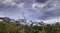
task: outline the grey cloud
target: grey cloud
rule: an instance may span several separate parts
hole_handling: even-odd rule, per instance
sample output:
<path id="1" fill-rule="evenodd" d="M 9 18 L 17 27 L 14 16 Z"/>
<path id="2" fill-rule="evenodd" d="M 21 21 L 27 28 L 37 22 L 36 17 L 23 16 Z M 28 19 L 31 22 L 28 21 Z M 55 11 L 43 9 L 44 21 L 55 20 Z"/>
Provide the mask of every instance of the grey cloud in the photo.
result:
<path id="1" fill-rule="evenodd" d="M 58 5 L 60 2 L 58 2 L 58 0 L 12 0 L 12 2 L 11 3 L 3 3 L 3 1 L 5 1 L 5 0 L 2 0 L 0 1 L 0 11 L 2 11 L 3 10 L 3 11 L 5 10 L 6 11 L 7 9 L 10 10 L 11 12 L 16 10 L 16 12 L 19 10 L 16 10 L 17 7 L 20 9 L 21 12 L 23 10 L 26 11 L 26 14 L 28 14 L 31 18 L 34 18 L 34 19 L 43 19 L 44 20 L 44 19 L 47 19 L 48 17 L 60 17 L 59 13 L 60 14 L 60 10 L 58 10 L 60 7 L 59 7 L 60 5 Z M 32 8 L 32 6 L 34 3 L 40 3 L 37 6 L 35 6 L 36 9 Z M 44 7 L 41 8 L 40 9 L 41 5 L 40 4 L 42 4 L 45 5 Z M 21 8 L 20 7 L 18 7 L 18 5 L 21 5 Z M 21 3 L 25 3 L 22 6 Z M 12 4 L 12 3 L 15 3 L 15 5 Z M 37 7 L 37 6 L 40 6 L 40 7 Z M 54 6 L 56 4 L 56 6 Z M 9 5 L 7 6 L 7 5 Z M 57 6 L 59 6 L 57 7 Z M 57 2 L 56 1 L 57 1 Z M 56 3 L 55 2 L 56 2 Z M 46 5 L 45 5 L 46 4 Z M 53 5 L 54 4 L 54 5 Z M 13 6 L 12 6 L 13 5 Z M 52 9 L 53 8 L 53 9 Z M 2 9 L 2 10 L 1 9 Z M 4 9 L 4 10 L 3 9 Z"/>
<path id="2" fill-rule="evenodd" d="M 50 11 L 44 12 L 44 14 L 43 15 L 39 17 L 39 19 L 43 19 L 43 20 L 53 17 L 60 17 L 60 11 L 58 10 L 52 10 L 54 11 Z"/>
<path id="3" fill-rule="evenodd" d="M 44 3 L 49 0 L 36 0 L 37 3 Z"/>
<path id="4" fill-rule="evenodd" d="M 26 2 L 28 0 L 11 0 L 16 3 L 17 3 L 17 4 Z"/>
<path id="5" fill-rule="evenodd" d="M 30 7 L 32 3 L 33 5 L 34 1 L 35 0 L 13 0 L 10 2 L 9 2 L 5 0 L 1 0 L 0 3 L 0 7 L 9 7 L 7 6 L 14 7 L 18 7 L 18 5 L 21 5 L 19 4 L 24 3 L 23 7 Z M 6 3 L 5 4 L 5 2 L 6 2 Z"/>

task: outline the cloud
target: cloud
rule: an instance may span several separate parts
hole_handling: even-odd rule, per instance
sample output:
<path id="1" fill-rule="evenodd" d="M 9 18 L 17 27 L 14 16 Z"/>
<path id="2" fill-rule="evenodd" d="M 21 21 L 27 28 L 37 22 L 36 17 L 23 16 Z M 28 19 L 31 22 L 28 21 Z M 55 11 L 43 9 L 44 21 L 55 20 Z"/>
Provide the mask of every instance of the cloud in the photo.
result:
<path id="1" fill-rule="evenodd" d="M 44 3 L 49 0 L 36 0 L 36 2 L 40 3 Z"/>
<path id="2" fill-rule="evenodd" d="M 47 5 L 43 3 L 43 4 L 38 3 L 34 3 L 32 6 L 32 8 L 38 9 L 37 8 L 41 9 L 45 7 Z"/>
<path id="3" fill-rule="evenodd" d="M 41 20 L 50 19 L 48 18 L 54 19 L 50 17 L 56 17 L 54 18 L 59 17 L 60 17 L 59 13 L 60 15 L 60 1 L 58 0 L 0 0 L 0 12 L 3 11 L 1 12 L 5 12 L 0 15 L 2 15 L 3 14 L 9 16 L 11 16 L 11 18 L 16 18 L 16 19 L 20 17 L 21 16 L 21 12 L 24 11 L 25 12 L 27 17 L 31 17 L 29 18 L 35 20 L 35 19 L 37 20 Z M 9 13 L 9 14 L 8 15 L 8 13 Z M 15 15 L 15 13 L 16 13 L 16 14 Z M 20 15 L 19 16 L 19 14 L 20 14 Z"/>

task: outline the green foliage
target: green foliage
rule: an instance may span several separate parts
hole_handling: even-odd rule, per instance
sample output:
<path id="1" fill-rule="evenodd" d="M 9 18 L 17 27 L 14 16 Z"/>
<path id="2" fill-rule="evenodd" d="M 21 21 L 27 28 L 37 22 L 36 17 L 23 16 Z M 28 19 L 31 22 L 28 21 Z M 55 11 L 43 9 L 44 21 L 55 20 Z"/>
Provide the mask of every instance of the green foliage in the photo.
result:
<path id="1" fill-rule="evenodd" d="M 43 30 L 41 31 L 38 32 L 40 33 L 47 33 Z"/>
<path id="2" fill-rule="evenodd" d="M 39 33 L 39 30 L 34 30 L 33 33 Z"/>
<path id="3" fill-rule="evenodd" d="M 19 24 L 18 20 L 17 22 L 6 21 L 4 20 L 5 21 L 0 21 L 0 33 L 56 33 L 60 33 L 60 29 L 57 29 L 59 27 L 60 28 L 60 25 L 58 24 L 57 24 L 54 26 L 49 25 L 45 26 L 44 25 L 44 30 L 42 26 L 36 26 L 38 25 L 34 26 L 33 25 L 33 24 L 29 26 L 27 25 L 25 25 Z M 57 31 L 59 30 L 59 32 Z M 59 25 L 59 26 L 58 27 L 58 25 Z"/>

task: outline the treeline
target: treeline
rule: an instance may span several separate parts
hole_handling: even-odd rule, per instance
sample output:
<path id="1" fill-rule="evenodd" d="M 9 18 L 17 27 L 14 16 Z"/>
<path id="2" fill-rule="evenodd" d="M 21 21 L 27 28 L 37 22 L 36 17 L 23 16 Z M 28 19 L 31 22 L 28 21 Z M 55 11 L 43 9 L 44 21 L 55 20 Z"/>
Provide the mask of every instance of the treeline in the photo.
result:
<path id="1" fill-rule="evenodd" d="M 42 23 L 38 23 L 39 25 L 40 26 L 36 25 L 32 25 L 34 24 L 32 23 L 29 25 L 25 24 L 24 26 L 23 22 L 21 25 L 19 21 L 12 22 L 12 21 L 6 19 L 6 21 L 4 18 L 0 18 L 0 33 L 60 33 L 60 23 L 58 22 L 55 23 L 55 25 L 49 25 L 51 24 L 44 25 L 43 21 Z M 2 19 L 2 20 L 1 21 L 1 19 Z M 24 21 L 24 23 L 25 23 L 25 22 Z"/>

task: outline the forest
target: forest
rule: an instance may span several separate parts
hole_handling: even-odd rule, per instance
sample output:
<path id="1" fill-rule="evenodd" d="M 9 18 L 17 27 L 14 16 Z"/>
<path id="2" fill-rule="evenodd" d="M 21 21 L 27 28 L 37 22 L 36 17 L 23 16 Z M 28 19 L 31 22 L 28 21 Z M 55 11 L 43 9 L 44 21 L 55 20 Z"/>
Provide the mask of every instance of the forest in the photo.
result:
<path id="1" fill-rule="evenodd" d="M 31 24 L 30 25 L 26 24 L 22 24 L 27 22 L 26 21 L 24 18 L 25 22 L 20 23 L 22 22 L 15 20 L 17 21 L 12 22 L 14 21 L 11 21 L 11 19 L 7 17 L 0 17 L 0 33 L 60 33 L 60 23 L 58 22 L 55 23 L 51 25 L 50 24 L 44 25 L 44 22 L 43 21 L 38 23 L 39 25 L 36 24 L 35 26 L 34 23 L 31 21 L 30 20 Z"/>

